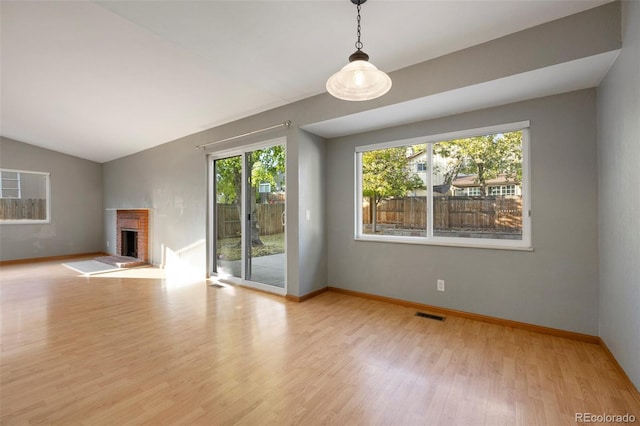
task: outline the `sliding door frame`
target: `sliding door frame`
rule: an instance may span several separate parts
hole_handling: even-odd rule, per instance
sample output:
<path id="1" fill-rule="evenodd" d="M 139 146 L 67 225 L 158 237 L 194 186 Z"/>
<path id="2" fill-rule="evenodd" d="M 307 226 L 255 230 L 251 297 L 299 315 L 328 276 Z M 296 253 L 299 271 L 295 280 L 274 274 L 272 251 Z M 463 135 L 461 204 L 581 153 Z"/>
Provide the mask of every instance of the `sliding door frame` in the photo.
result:
<path id="1" fill-rule="evenodd" d="M 284 287 L 279 287 L 254 281 L 246 280 L 247 246 L 247 232 L 251 232 L 247 225 L 248 206 L 246 200 L 250 191 L 247 187 L 248 180 L 246 154 L 256 150 L 279 145 L 284 146 L 286 155 L 288 155 L 286 136 L 273 139 L 265 140 L 259 142 L 246 144 L 235 147 L 216 150 L 215 148 L 209 150 L 207 154 L 207 245 L 207 278 L 216 278 L 221 281 L 225 281 L 232 284 L 241 285 L 276 294 L 287 295 L 287 225 L 284 230 L 284 244 L 285 248 L 284 265 Z M 241 155 L 242 171 L 242 184 L 240 197 L 242 198 L 241 213 L 241 249 L 242 253 L 241 266 L 241 278 L 233 277 L 220 277 L 216 271 L 217 263 L 215 258 L 217 237 L 216 210 L 216 191 L 215 160 L 232 157 Z M 288 173 L 285 165 L 285 191 L 287 187 Z M 285 197 L 285 213 L 287 210 L 287 197 Z"/>

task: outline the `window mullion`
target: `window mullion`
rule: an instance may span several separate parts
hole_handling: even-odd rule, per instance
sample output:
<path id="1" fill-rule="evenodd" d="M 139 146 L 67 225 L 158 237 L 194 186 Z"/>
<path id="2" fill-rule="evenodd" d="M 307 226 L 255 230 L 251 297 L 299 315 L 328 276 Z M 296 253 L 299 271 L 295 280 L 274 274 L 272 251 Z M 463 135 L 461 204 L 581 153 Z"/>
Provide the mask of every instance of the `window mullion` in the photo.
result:
<path id="1" fill-rule="evenodd" d="M 426 224 L 427 228 L 426 230 L 427 234 L 426 238 L 430 240 L 433 236 L 433 184 L 432 186 L 433 178 L 433 167 L 432 150 L 433 144 L 429 143 L 431 144 L 427 144 L 427 163 L 428 173 L 426 173 L 427 180 L 426 187 L 427 185 L 426 205 L 427 219 Z"/>
<path id="2" fill-rule="evenodd" d="M 363 189 L 362 166 L 362 152 L 356 152 L 355 165 L 356 174 L 355 191 L 356 218 L 354 226 L 355 226 L 355 236 L 356 238 L 364 234 L 363 223 Z"/>

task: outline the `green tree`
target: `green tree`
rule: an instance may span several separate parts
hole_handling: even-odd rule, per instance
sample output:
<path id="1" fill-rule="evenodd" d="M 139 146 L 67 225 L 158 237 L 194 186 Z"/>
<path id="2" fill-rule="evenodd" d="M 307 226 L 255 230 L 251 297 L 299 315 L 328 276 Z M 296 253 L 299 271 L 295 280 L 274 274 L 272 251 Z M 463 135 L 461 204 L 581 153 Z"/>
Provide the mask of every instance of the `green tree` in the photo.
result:
<path id="1" fill-rule="evenodd" d="M 284 174 L 286 156 L 284 146 L 279 145 L 253 151 L 249 154 L 250 180 L 249 190 L 251 194 L 250 216 L 251 242 L 252 246 L 259 246 L 264 245 L 260 238 L 257 213 L 257 199 L 259 195 L 258 188 L 260 183 L 270 183 L 273 187 L 278 183 L 277 178 Z M 240 201 L 242 182 L 242 155 L 216 160 L 216 173 L 217 203 L 235 204 L 239 211 L 239 218 L 241 205 Z"/>
<path id="2" fill-rule="evenodd" d="M 418 175 L 411 171 L 409 165 L 409 160 L 406 147 L 397 147 L 365 152 L 362 155 L 362 178 L 363 196 L 369 197 L 372 218 L 373 232 L 377 232 L 377 206 L 383 199 L 406 196 L 409 191 L 420 188 L 424 188 L 424 184 Z"/>
<path id="3" fill-rule="evenodd" d="M 487 194 L 487 181 L 502 176 L 518 185 L 522 180 L 522 131 L 498 134 L 451 140 L 434 144 L 433 153 L 443 159 L 444 165 L 438 166 L 446 170 L 438 170 L 444 173 L 444 183 L 450 185 L 461 174 L 476 175 L 476 181 L 481 187 L 483 194 Z"/>
<path id="4" fill-rule="evenodd" d="M 262 246 L 264 245 L 260 237 L 259 223 L 257 209 L 258 199 L 260 196 L 258 188 L 261 183 L 268 183 L 274 188 L 278 182 L 277 178 L 283 175 L 285 171 L 286 154 L 283 144 L 253 151 L 249 155 L 251 173 L 250 186 L 251 196 L 250 215 L 251 243 L 253 247 Z"/>
<path id="5" fill-rule="evenodd" d="M 278 178 L 284 174 L 285 170 L 285 162 L 286 158 L 284 146 L 279 145 L 258 150 L 252 152 L 250 157 L 251 165 L 251 185 L 255 190 L 262 183 L 268 183 L 273 187 L 278 186 Z"/>
<path id="6" fill-rule="evenodd" d="M 235 204 L 239 206 L 239 197 L 242 177 L 241 172 L 241 157 L 239 156 L 232 157 L 216 160 L 216 184 L 217 202 L 221 204 Z"/>

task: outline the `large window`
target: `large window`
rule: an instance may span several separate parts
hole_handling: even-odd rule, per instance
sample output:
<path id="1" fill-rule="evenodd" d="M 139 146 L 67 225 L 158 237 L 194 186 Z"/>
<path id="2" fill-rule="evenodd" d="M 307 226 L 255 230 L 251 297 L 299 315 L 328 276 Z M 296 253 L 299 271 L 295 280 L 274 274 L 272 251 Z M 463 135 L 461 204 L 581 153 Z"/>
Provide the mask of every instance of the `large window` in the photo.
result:
<path id="1" fill-rule="evenodd" d="M 356 147 L 357 174 L 356 239 L 417 243 L 499 248 L 527 249 L 531 247 L 528 163 L 528 121 L 510 124 L 366 146 Z M 415 156 L 420 154 L 420 171 L 415 165 Z"/>
<path id="2" fill-rule="evenodd" d="M 0 169 L 0 224 L 49 223 L 50 201 L 50 194 L 49 173 L 4 169 Z"/>

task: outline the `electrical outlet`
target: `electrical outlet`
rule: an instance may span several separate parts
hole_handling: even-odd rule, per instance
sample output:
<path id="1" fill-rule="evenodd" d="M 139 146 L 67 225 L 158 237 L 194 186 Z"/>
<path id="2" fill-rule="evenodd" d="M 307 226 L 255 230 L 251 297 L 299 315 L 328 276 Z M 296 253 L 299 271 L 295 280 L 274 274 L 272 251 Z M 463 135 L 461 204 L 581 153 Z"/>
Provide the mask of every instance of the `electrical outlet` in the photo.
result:
<path id="1" fill-rule="evenodd" d="M 440 291 L 444 292 L 445 290 L 445 281 L 440 279 L 438 279 L 437 282 L 437 290 Z"/>
<path id="2" fill-rule="evenodd" d="M 109 248 L 109 241 L 106 241 L 106 247 Z"/>

